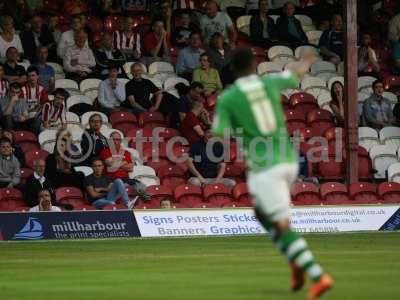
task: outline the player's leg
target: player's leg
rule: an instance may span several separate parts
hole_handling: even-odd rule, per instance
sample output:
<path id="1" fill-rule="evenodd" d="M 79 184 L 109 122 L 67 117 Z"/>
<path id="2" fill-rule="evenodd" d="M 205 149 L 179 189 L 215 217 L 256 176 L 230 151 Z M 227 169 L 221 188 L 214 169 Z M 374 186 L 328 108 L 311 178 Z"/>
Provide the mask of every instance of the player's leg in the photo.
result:
<path id="1" fill-rule="evenodd" d="M 274 242 L 279 250 L 284 254 L 290 263 L 294 272 L 292 288 L 296 290 L 300 288 L 304 282 L 301 280 L 303 272 L 307 274 L 313 282 L 319 282 L 324 273 L 321 267 L 316 263 L 312 254 L 305 240 L 298 234 L 291 229 L 289 224 L 290 204 L 290 183 L 296 176 L 298 167 L 294 164 L 281 164 L 261 173 L 253 174 L 249 175 L 249 188 L 256 202 L 255 208 L 257 216 L 262 224 L 270 233 Z"/>

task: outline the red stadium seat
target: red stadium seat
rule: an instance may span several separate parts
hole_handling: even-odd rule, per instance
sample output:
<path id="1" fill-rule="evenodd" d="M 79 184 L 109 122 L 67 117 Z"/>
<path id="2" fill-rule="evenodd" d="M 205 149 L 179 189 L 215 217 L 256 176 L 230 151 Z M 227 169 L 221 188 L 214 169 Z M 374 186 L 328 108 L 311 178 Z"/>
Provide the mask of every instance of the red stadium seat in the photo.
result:
<path id="1" fill-rule="evenodd" d="M 104 29 L 109 32 L 113 32 L 121 29 L 121 22 L 122 18 L 120 16 L 114 15 L 109 15 L 111 16 L 107 16 L 104 20 Z"/>
<path id="2" fill-rule="evenodd" d="M 337 147 L 342 148 L 345 144 L 345 133 L 342 127 L 333 127 L 326 130 L 323 135 L 327 140 L 329 145 L 336 145 L 336 143 L 341 142 L 341 143 L 342 144 Z M 341 137 L 341 141 L 340 140 Z"/>
<path id="3" fill-rule="evenodd" d="M 129 140 L 129 144 L 128 142 L 129 147 L 139 150 L 141 148 L 143 148 L 151 144 L 149 140 L 153 135 L 153 129 L 151 128 L 132 128 L 126 133 L 125 137 L 130 139 Z"/>
<path id="4" fill-rule="evenodd" d="M 140 126 L 143 127 L 166 127 L 166 124 L 164 116 L 159 112 L 144 112 L 139 115 L 138 120 Z"/>
<path id="5" fill-rule="evenodd" d="M 385 183 L 381 183 L 378 187 L 378 194 L 380 198 L 381 199 L 382 199 L 384 203 L 400 203 L 400 183 L 390 182 L 383 182 Z"/>
<path id="6" fill-rule="evenodd" d="M 307 125 L 313 128 L 316 136 L 322 136 L 325 131 L 330 128 L 335 127 L 333 119 L 333 115 L 328 111 L 323 109 L 316 109 L 309 112 L 308 111 L 307 118 Z"/>
<path id="7" fill-rule="evenodd" d="M 18 190 L 14 188 L 3 188 L 1 189 L 0 190 L 0 211 L 13 211 L 20 207 L 26 206 L 22 193 Z"/>
<path id="8" fill-rule="evenodd" d="M 75 187 L 60 187 L 62 188 L 58 188 L 55 192 L 56 200 L 61 203 L 73 205 L 75 209 L 87 204 L 85 200 L 84 201 L 84 196 L 81 190 Z"/>
<path id="9" fill-rule="evenodd" d="M 292 186 L 291 190 L 292 200 L 294 205 L 316 205 L 321 203 L 320 195 L 318 186 L 312 183 L 304 182 L 295 182 Z"/>
<path id="10" fill-rule="evenodd" d="M 330 151 L 329 151 L 332 147 L 328 150 L 328 156 L 330 157 L 328 157 L 322 161 L 317 163 L 317 176 L 322 179 L 325 180 L 334 181 L 339 180 L 343 178 L 344 169 L 344 165 L 343 160 L 338 161 L 337 162 L 335 157 L 331 155 Z"/>
<path id="11" fill-rule="evenodd" d="M 323 203 L 327 205 L 336 205 L 345 204 L 349 202 L 349 196 L 347 186 L 344 184 L 336 182 L 328 182 L 320 185 L 320 192 L 321 198 L 324 202 Z"/>
<path id="12" fill-rule="evenodd" d="M 143 204 L 147 209 L 152 208 L 159 208 L 160 206 L 160 201 L 163 200 L 167 199 L 173 201 L 174 197 L 173 196 L 173 192 L 171 188 L 171 187 L 164 185 L 155 185 L 147 187 L 146 192 L 151 196 L 151 200 L 149 201 L 141 201 L 137 204 L 143 203 Z"/>
<path id="13" fill-rule="evenodd" d="M 298 135 L 303 141 L 307 141 L 311 138 L 318 135 L 316 132 L 315 128 L 307 127 L 303 127 L 305 128 L 300 128 L 295 130 L 293 133 L 294 136 Z"/>
<path id="14" fill-rule="evenodd" d="M 260 47 L 256 47 L 254 45 L 251 49 L 253 53 L 256 58 L 257 64 L 258 64 L 265 61 L 266 59 L 266 50 Z"/>
<path id="15" fill-rule="evenodd" d="M 176 166 L 164 166 L 159 169 L 157 174 L 160 179 L 162 184 L 171 188 L 174 189 L 178 186 L 186 183 L 186 180 L 185 173 L 180 167 Z"/>
<path id="16" fill-rule="evenodd" d="M 26 153 L 25 154 L 25 158 L 27 167 L 33 169 L 33 162 L 38 159 L 41 159 L 46 160 L 46 159 L 49 154 L 47 151 L 43 150 L 33 150 L 35 151 L 30 151 Z"/>
<path id="17" fill-rule="evenodd" d="M 161 130 L 159 135 L 162 139 L 163 137 L 166 141 L 172 139 L 170 138 L 181 136 L 180 132 L 176 129 L 172 128 L 163 128 L 162 132 Z"/>
<path id="18" fill-rule="evenodd" d="M 297 92 L 299 93 L 295 93 L 290 96 L 290 101 L 291 105 L 295 110 L 303 112 L 306 116 L 310 111 L 317 109 L 320 109 L 317 101 L 314 96 L 308 93 L 304 92 Z"/>
<path id="19" fill-rule="evenodd" d="M 103 21 L 99 18 L 95 16 L 88 16 L 87 19 L 86 23 L 87 25 L 94 34 L 104 32 Z"/>
<path id="20" fill-rule="evenodd" d="M 297 111 L 292 109 L 285 111 L 286 117 L 286 123 L 288 131 L 291 135 L 296 130 L 301 128 L 305 128 L 306 126 L 306 120 L 305 113 L 301 111 Z"/>
<path id="21" fill-rule="evenodd" d="M 35 172 L 32 169 L 28 168 L 21 168 L 20 173 L 21 183 L 24 184 L 25 184 L 26 180 Z"/>
<path id="22" fill-rule="evenodd" d="M 205 186 L 204 185 L 203 191 L 204 201 L 208 202 L 209 203 L 214 207 L 221 207 L 225 205 L 226 204 L 231 204 L 232 199 L 232 195 L 230 189 L 226 186 L 222 184 L 209 184 Z"/>
<path id="23" fill-rule="evenodd" d="M 246 167 L 244 162 L 233 161 L 232 163 L 227 163 L 225 172 L 224 177 L 233 179 L 237 182 L 244 181 L 245 179 L 245 175 Z"/>
<path id="24" fill-rule="evenodd" d="M 196 207 L 200 202 L 200 205 L 203 201 L 203 196 L 202 191 L 200 187 L 188 184 L 184 184 L 177 187 L 176 188 L 174 192 L 175 200 L 180 203 L 186 206 L 187 207 Z"/>
<path id="25" fill-rule="evenodd" d="M 129 133 L 128 132 L 134 128 L 138 127 L 136 116 L 129 112 L 117 111 L 119 112 L 115 112 L 111 113 L 110 118 L 110 122 L 112 125 L 112 127 L 123 132 L 125 136 Z"/>
<path id="26" fill-rule="evenodd" d="M 252 200 L 246 183 L 243 182 L 238 184 L 234 187 L 232 192 L 234 201 L 233 200 L 233 205 L 237 207 L 251 207 L 252 205 Z"/>
<path id="27" fill-rule="evenodd" d="M 378 201 L 378 197 L 376 193 L 376 185 L 371 183 L 365 182 L 360 182 L 356 183 L 350 184 L 349 189 L 349 194 L 351 199 L 356 201 L 360 204 L 370 204 L 377 203 Z"/>
<path id="28" fill-rule="evenodd" d="M 15 131 L 14 134 L 14 143 L 19 144 L 25 154 L 27 151 L 38 150 L 40 149 L 40 145 L 38 144 L 38 140 L 37 136 L 33 133 L 29 131 Z"/>

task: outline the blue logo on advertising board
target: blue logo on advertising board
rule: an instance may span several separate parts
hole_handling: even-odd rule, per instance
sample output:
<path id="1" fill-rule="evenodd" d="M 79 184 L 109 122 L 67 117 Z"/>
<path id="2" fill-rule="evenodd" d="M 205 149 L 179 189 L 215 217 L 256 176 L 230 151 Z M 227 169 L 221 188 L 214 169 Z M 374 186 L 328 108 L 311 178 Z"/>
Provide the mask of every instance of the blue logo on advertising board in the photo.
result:
<path id="1" fill-rule="evenodd" d="M 37 218 L 30 217 L 27 222 L 24 226 L 19 232 L 14 235 L 13 239 L 24 239 L 33 240 L 42 239 L 43 237 L 43 229 L 41 224 L 38 220 Z"/>

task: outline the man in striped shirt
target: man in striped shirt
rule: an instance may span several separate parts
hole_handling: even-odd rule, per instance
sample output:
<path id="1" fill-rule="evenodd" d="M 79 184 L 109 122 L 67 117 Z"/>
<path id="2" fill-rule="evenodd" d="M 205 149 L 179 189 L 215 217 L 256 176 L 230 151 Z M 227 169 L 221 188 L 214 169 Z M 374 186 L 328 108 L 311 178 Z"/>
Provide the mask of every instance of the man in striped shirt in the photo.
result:
<path id="1" fill-rule="evenodd" d="M 55 89 L 54 96 L 55 96 L 54 101 L 50 101 L 45 103 L 42 109 L 41 116 L 41 122 L 42 120 L 41 129 L 49 129 L 53 127 L 66 126 L 66 106 L 65 102 L 69 95 L 67 91 L 62 88 Z"/>
<path id="2" fill-rule="evenodd" d="M 131 59 L 138 60 L 141 56 L 141 46 L 140 35 L 133 31 L 134 23 L 133 19 L 130 17 L 126 17 L 124 21 L 123 27 L 123 31 L 114 31 L 114 47 L 122 52 L 126 56 L 128 60 Z"/>

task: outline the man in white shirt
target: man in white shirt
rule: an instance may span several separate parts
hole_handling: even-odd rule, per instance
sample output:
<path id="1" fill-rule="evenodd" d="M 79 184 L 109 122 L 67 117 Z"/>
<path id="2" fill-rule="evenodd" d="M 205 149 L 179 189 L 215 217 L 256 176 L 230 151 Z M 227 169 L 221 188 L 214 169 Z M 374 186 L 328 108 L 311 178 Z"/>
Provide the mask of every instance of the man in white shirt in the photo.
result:
<path id="1" fill-rule="evenodd" d="M 40 191 L 38 195 L 39 201 L 39 205 L 33 207 L 29 209 L 29 212 L 40 212 L 44 211 L 53 212 L 61 212 L 61 210 L 59 207 L 55 206 L 52 205 L 51 200 L 51 194 L 49 190 L 45 189 L 44 189 Z"/>
<path id="2" fill-rule="evenodd" d="M 206 42 L 208 43 L 211 37 L 215 32 L 219 32 L 223 34 L 225 41 L 229 43 L 234 48 L 237 38 L 237 34 L 232 21 L 226 13 L 218 11 L 218 6 L 215 0 L 208 0 L 206 6 L 206 14 L 201 17 L 200 24 L 200 28 L 204 35 Z"/>
<path id="3" fill-rule="evenodd" d="M 92 73 L 92 68 L 96 67 L 96 63 L 94 55 L 91 49 L 87 46 L 87 34 L 82 30 L 74 35 L 75 45 L 68 47 L 66 51 L 65 55 L 63 59 L 63 66 L 67 73 L 67 78 L 72 79 L 79 82 L 88 77 L 88 75 Z"/>
<path id="4" fill-rule="evenodd" d="M 62 33 L 61 37 L 58 43 L 57 50 L 57 55 L 61 58 L 63 58 L 65 54 L 67 49 L 75 44 L 74 36 L 82 30 L 83 30 L 81 19 L 78 15 L 72 19 L 71 26 L 72 29 Z M 85 46 L 88 47 L 88 43 L 86 40 Z"/>
<path id="5" fill-rule="evenodd" d="M 114 64 L 110 63 L 108 68 L 109 74 L 109 78 L 101 82 L 99 86 L 98 100 L 100 105 L 103 112 L 108 115 L 112 112 L 120 108 L 120 104 L 125 101 L 126 95 L 125 89 L 125 85 L 121 79 L 118 79 L 118 66 Z"/>

